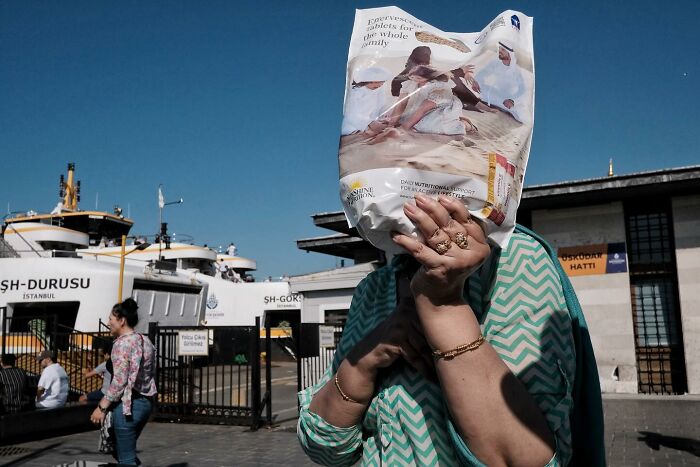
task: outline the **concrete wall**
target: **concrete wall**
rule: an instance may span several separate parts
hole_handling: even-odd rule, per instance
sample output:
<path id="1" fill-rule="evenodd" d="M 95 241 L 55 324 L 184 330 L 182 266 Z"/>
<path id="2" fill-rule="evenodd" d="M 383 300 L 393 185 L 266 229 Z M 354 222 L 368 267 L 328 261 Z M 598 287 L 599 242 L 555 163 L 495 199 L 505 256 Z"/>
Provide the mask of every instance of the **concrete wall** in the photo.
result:
<path id="1" fill-rule="evenodd" d="M 700 362 L 697 357 L 700 356 L 700 196 L 686 196 L 672 199 L 677 268 L 682 326 L 685 351 L 688 391 L 692 394 L 700 394 Z"/>
<path id="2" fill-rule="evenodd" d="M 629 279 L 629 274 L 625 273 L 580 276 L 570 277 L 584 312 L 590 332 L 598 366 L 602 390 L 606 392 L 637 393 L 637 374 Z M 543 210 L 532 211 L 532 222 L 533 230 L 542 235 L 556 248 L 597 244 L 626 242 L 623 207 L 621 202 L 607 204 L 574 208 Z"/>

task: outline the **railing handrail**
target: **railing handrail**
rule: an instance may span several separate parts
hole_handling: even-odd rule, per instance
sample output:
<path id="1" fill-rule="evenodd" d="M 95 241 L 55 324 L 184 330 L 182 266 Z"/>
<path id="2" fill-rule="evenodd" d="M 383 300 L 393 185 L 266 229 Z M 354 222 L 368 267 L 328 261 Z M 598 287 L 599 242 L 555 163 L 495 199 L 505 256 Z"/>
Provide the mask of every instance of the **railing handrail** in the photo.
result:
<path id="1" fill-rule="evenodd" d="M 84 376 L 84 369 L 92 369 L 99 364 L 99 354 L 98 349 L 102 347 L 99 342 L 108 342 L 112 338 L 103 332 L 80 331 L 56 322 L 57 316 L 2 316 L 2 354 L 13 353 L 24 362 L 21 366 L 29 373 L 37 376 L 42 372 L 35 358 L 37 352 L 41 350 L 51 350 L 55 352 L 58 361 L 64 366 L 69 378 L 69 391 L 74 394 L 97 389 L 101 383 L 96 379 L 91 379 Z M 52 323 L 46 327 L 43 337 L 31 330 L 9 332 L 13 318 L 28 322 L 35 319 L 41 319 Z M 29 341 L 20 338 L 29 336 L 35 337 L 39 341 Z"/>
<path id="2" fill-rule="evenodd" d="M 6 253 L 11 256 L 2 256 L 5 257 L 18 257 L 20 256 L 18 252 L 2 237 L 0 237 L 0 252 L 6 252 Z"/>

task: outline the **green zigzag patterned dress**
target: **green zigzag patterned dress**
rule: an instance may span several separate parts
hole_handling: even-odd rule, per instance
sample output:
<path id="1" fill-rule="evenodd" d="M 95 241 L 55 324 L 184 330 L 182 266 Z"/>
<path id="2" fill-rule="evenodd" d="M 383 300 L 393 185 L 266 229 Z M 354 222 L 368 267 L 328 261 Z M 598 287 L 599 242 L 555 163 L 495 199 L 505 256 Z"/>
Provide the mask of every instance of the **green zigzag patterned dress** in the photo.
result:
<path id="1" fill-rule="evenodd" d="M 313 395 L 327 383 L 352 347 L 390 314 L 396 306 L 395 273 L 404 266 L 402 257 L 397 257 L 392 263 L 372 273 L 359 284 L 354 294 L 347 323 L 332 364 L 317 384 L 299 392 L 300 412 L 297 432 L 302 446 L 313 462 L 333 466 L 352 465 L 361 459 L 365 466 L 424 466 L 483 465 L 472 453 L 453 427 L 439 386 L 428 381 L 400 359 L 377 384 L 376 392 L 360 425 L 344 428 L 332 426 L 308 409 Z M 568 465 L 571 455 L 571 435 L 572 383 L 575 373 L 575 354 L 570 319 L 558 274 L 552 260 L 542 245 L 527 234 L 515 232 L 505 250 L 494 250 L 488 261 L 468 281 L 468 300 L 480 323 L 484 335 L 510 369 L 527 388 L 543 412 L 556 440 L 556 452 L 547 466 Z"/>

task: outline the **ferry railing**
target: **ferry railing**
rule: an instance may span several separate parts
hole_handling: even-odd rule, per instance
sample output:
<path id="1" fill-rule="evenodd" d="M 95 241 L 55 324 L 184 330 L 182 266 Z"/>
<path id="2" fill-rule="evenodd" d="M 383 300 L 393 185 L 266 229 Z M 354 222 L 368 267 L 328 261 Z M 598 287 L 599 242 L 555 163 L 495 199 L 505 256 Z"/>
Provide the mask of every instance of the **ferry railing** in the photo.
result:
<path id="1" fill-rule="evenodd" d="M 37 256 L 41 257 L 41 256 L 37 250 L 37 249 L 33 247 L 31 243 L 25 238 L 22 235 L 13 224 L 8 224 L 6 228 L 5 227 L 5 231 L 6 233 L 8 229 L 12 229 L 15 233 L 31 250 L 32 251 L 37 254 Z"/>
<path id="2" fill-rule="evenodd" d="M 2 354 L 14 354 L 16 358 L 16 366 L 25 370 L 31 378 L 38 379 L 42 371 L 40 363 L 36 358 L 43 349 L 53 351 L 57 362 L 63 367 L 69 377 L 69 400 L 76 400 L 80 394 L 99 389 L 103 382 L 97 377 L 86 377 L 85 373 L 99 365 L 103 360 L 102 350 L 110 339 L 108 332 L 82 332 L 57 323 L 57 315 L 43 316 L 8 316 L 5 309 L 2 314 L 2 343 L 1 350 Z"/>
<path id="3" fill-rule="evenodd" d="M 8 224 L 5 230 L 12 229 L 17 236 L 35 253 L 40 257 L 41 257 L 41 255 L 38 250 L 37 250 L 32 246 L 30 242 L 25 239 L 16 228 L 13 224 Z"/>
<path id="4" fill-rule="evenodd" d="M 7 242 L 4 238 L 0 237 L 0 258 L 13 258 L 20 257 L 19 253 Z"/>

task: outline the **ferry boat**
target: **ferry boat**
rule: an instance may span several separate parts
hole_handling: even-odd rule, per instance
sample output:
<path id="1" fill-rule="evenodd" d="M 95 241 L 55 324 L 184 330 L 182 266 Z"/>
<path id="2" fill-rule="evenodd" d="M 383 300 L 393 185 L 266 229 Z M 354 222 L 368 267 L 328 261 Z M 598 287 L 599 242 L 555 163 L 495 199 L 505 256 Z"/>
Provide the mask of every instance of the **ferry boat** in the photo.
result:
<path id="1" fill-rule="evenodd" d="M 254 325 L 256 316 L 275 315 L 277 320 L 298 320 L 301 305 L 299 296 L 289 293 L 289 282 L 235 282 L 217 272 L 221 263 L 225 264 L 242 279 L 257 267 L 255 261 L 247 258 L 219 254 L 215 250 L 190 243 L 173 241 L 164 229 L 156 236 L 128 236 L 134 221 L 123 216 L 121 210 L 115 208 L 115 213 L 79 210 L 80 182 L 75 180 L 75 164 L 69 163 L 66 177 L 60 176 L 60 201 L 52 213 L 42 214 L 33 211 L 4 219 L 0 241 L 0 313 L 9 317 L 39 317 L 79 331 L 95 332 L 100 330 L 100 320 L 106 321 L 111 308 L 121 298 L 132 297 L 138 302 L 141 319 L 137 330 L 145 333 L 149 322 L 157 322 L 161 325 L 212 326 Z"/>

